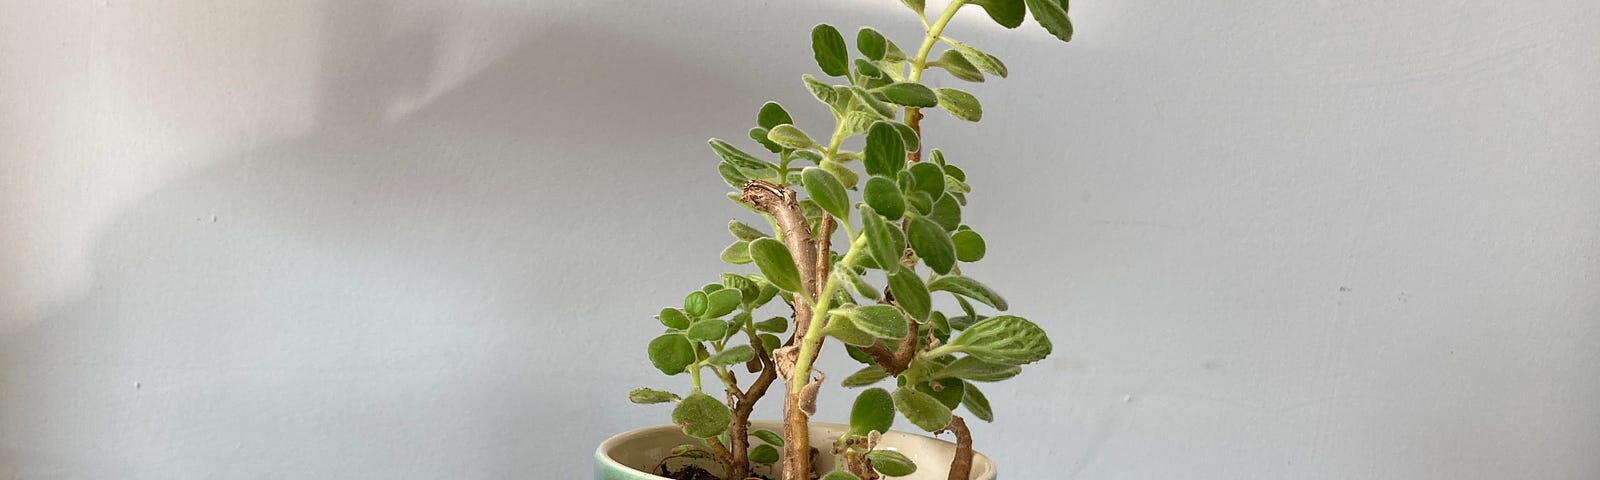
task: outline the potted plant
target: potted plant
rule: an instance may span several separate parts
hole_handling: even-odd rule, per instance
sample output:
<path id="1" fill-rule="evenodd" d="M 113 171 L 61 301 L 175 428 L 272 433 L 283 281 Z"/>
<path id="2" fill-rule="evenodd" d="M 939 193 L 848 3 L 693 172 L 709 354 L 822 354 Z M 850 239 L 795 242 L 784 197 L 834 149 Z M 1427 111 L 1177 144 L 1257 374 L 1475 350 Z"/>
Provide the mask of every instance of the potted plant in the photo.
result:
<path id="1" fill-rule="evenodd" d="M 970 190 L 965 172 L 920 134 L 923 109 L 937 108 L 961 120 L 977 122 L 983 114 L 977 98 L 956 88 L 930 88 L 921 81 L 934 68 L 968 83 L 1008 74 L 998 58 L 944 35 L 945 28 L 961 8 L 976 7 L 1007 29 L 1020 26 L 1027 11 L 1048 32 L 1064 42 L 1073 35 L 1065 0 L 954 0 L 930 18 L 922 0 L 902 0 L 921 20 L 926 32 L 909 53 L 871 27 L 857 31 L 854 55 L 840 31 L 824 23 L 812 29 L 812 50 L 825 80 L 803 74 L 803 84 L 831 112 L 836 124 L 829 135 L 813 135 L 796 126 L 783 106 L 770 102 L 761 107 L 748 137 L 767 151 L 757 156 L 717 138 L 708 142 L 720 161 L 718 171 L 734 191 L 727 196 L 762 221 L 728 223 L 734 240 L 720 258 L 733 265 L 754 264 L 754 272 L 729 274 L 686 295 L 681 305 L 661 309 L 657 318 L 666 331 L 647 344 L 649 362 L 664 374 L 689 379 L 686 392 L 640 388 L 628 394 L 634 403 L 671 405 L 671 426 L 631 431 L 608 440 L 597 453 L 596 478 L 844 480 L 907 476 L 958 480 L 994 478 L 994 466 L 975 451 L 963 414 L 991 421 L 990 405 L 976 383 L 1006 380 L 1051 353 L 1052 345 L 1041 327 L 1019 316 L 982 314 L 977 305 L 1004 312 L 1009 306 L 995 290 L 961 273 L 960 263 L 980 261 L 986 249 L 984 238 L 961 220 Z M 855 398 L 848 425 L 813 423 L 810 418 L 825 378 L 813 365 L 828 343 L 865 366 L 842 379 L 844 387 L 866 387 Z M 751 409 L 772 390 L 783 397 L 783 422 L 750 422 Z M 889 430 L 899 416 L 922 431 L 954 434 L 954 443 Z M 935 310 L 932 295 L 951 294 L 959 313 Z M 859 151 L 844 147 L 861 136 Z"/>

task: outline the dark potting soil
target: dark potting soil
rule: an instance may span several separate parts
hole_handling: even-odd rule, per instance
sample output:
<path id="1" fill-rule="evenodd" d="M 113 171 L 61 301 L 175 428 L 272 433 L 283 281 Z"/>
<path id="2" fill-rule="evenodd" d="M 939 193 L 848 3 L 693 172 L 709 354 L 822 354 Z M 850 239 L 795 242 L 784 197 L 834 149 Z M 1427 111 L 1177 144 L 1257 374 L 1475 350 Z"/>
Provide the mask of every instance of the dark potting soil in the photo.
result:
<path id="1" fill-rule="evenodd" d="M 687 465 L 675 471 L 669 469 L 664 465 L 660 467 L 658 475 L 675 480 L 748 480 L 746 479 L 723 479 L 702 468 L 692 465 Z M 772 480 L 771 478 L 764 475 L 752 473 L 751 479 Z"/>

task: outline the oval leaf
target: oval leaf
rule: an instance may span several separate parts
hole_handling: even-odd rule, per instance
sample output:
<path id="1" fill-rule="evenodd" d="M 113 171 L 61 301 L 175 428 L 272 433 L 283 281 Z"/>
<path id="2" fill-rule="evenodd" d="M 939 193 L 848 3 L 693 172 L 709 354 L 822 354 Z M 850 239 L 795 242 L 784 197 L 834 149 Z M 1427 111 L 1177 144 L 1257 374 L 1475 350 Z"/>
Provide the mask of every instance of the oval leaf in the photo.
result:
<path id="1" fill-rule="evenodd" d="M 983 238 L 976 232 L 969 230 L 961 230 L 951 235 L 952 241 L 956 249 L 957 259 L 963 262 L 976 262 L 982 259 L 986 253 L 986 244 Z"/>
<path id="2" fill-rule="evenodd" d="M 766 136 L 767 139 L 781 146 L 792 149 L 810 148 L 816 146 L 815 141 L 799 128 L 789 124 L 784 124 L 771 129 Z"/>
<path id="3" fill-rule="evenodd" d="M 819 167 L 807 167 L 801 171 L 801 182 L 812 200 L 821 208 L 837 218 L 844 219 L 849 219 L 849 198 L 843 184 L 832 173 Z"/>
<path id="4" fill-rule="evenodd" d="M 702 291 L 696 291 L 687 295 L 683 303 L 683 309 L 690 317 L 702 317 L 706 312 L 708 300 L 707 295 Z"/>
<path id="5" fill-rule="evenodd" d="M 720 317 L 729 313 L 736 309 L 740 304 L 743 298 L 743 294 L 738 289 L 728 288 L 724 287 L 707 295 L 707 306 L 703 317 L 710 318 Z"/>
<path id="6" fill-rule="evenodd" d="M 670 392 L 655 390 L 647 388 L 634 389 L 629 394 L 629 398 L 632 403 L 639 404 L 653 404 L 673 402 L 681 400 L 679 396 Z"/>
<path id="7" fill-rule="evenodd" d="M 761 107 L 758 113 L 758 125 L 769 130 L 779 125 L 788 124 L 792 124 L 793 121 L 790 115 L 781 105 L 776 102 L 769 101 Z"/>
<path id="8" fill-rule="evenodd" d="M 1035 362 L 1047 357 L 1051 352 L 1053 347 L 1045 332 L 1035 324 L 1023 318 L 1010 315 L 1001 315 L 977 322 L 963 331 L 961 335 L 952 341 L 948 346 L 984 361 L 1014 365 L 1020 365 Z"/>
<path id="9" fill-rule="evenodd" d="M 854 324 L 857 328 L 875 337 L 885 339 L 899 339 L 904 337 L 910 332 L 907 322 L 900 310 L 890 305 L 873 305 L 853 308 L 851 314 Z"/>
<path id="10" fill-rule="evenodd" d="M 911 165 L 907 170 L 913 180 L 915 190 L 927 194 L 931 200 L 937 200 L 945 194 L 945 176 L 943 170 L 940 166 L 930 163 L 920 162 Z"/>
<path id="11" fill-rule="evenodd" d="M 790 292 L 803 292 L 803 287 L 800 279 L 798 270 L 789 252 L 782 242 L 769 238 L 761 238 L 750 243 L 750 254 L 754 262 L 767 280 L 780 289 Z"/>
<path id="12" fill-rule="evenodd" d="M 1018 375 L 1021 371 L 1021 366 L 1011 365 L 983 361 L 975 357 L 968 356 L 960 358 L 935 372 L 930 378 L 936 380 L 954 378 L 971 381 L 988 382 L 1002 381 Z"/>
<path id="13" fill-rule="evenodd" d="M 964 120 L 972 122 L 980 121 L 983 113 L 981 105 L 977 99 L 969 93 L 951 88 L 940 88 L 936 90 L 937 100 L 937 105 L 955 117 Z"/>
<path id="14" fill-rule="evenodd" d="M 913 82 L 899 82 L 882 87 L 879 91 L 884 95 L 886 100 L 894 104 L 911 107 L 933 107 L 938 105 L 939 100 L 934 91 L 923 85 Z"/>
<path id="15" fill-rule="evenodd" d="M 976 4 L 983 8 L 990 17 L 997 23 L 1006 28 L 1016 28 L 1023 22 L 1025 7 L 1023 0 L 974 0 L 970 3 Z"/>
<path id="16" fill-rule="evenodd" d="M 709 357 L 707 362 L 711 364 L 724 366 L 747 362 L 753 359 L 755 354 L 754 349 L 748 345 L 738 345 L 714 354 Z"/>
<path id="17" fill-rule="evenodd" d="M 942 429 L 948 425 L 951 419 L 951 410 L 935 398 L 925 393 L 919 392 L 914 389 L 901 387 L 893 393 L 893 401 L 896 408 L 909 420 L 918 427 L 930 432 Z"/>
<path id="18" fill-rule="evenodd" d="M 1003 312 L 1008 309 L 1008 303 L 996 292 L 980 282 L 964 276 L 948 276 L 939 278 L 928 284 L 928 288 L 933 291 L 945 291 L 981 302 Z"/>
<path id="19" fill-rule="evenodd" d="M 696 355 L 693 344 L 682 335 L 674 334 L 668 334 L 657 337 L 648 344 L 648 355 L 650 360 L 655 367 L 666 375 L 676 375 L 684 372 L 687 366 L 696 361 Z"/>
<path id="20" fill-rule="evenodd" d="M 874 364 L 863 368 L 845 378 L 840 384 L 845 387 L 857 387 L 870 385 L 878 382 L 888 377 L 888 374 L 880 367 Z"/>
<path id="21" fill-rule="evenodd" d="M 1065 0 L 1025 0 L 1026 7 L 1031 12 L 1034 19 L 1046 30 L 1061 41 L 1066 42 L 1071 40 L 1073 33 L 1073 28 L 1065 8 L 1066 4 Z"/>
<path id="22" fill-rule="evenodd" d="M 892 227 L 884 218 L 868 206 L 862 206 L 860 212 L 864 226 L 862 234 L 867 235 L 868 252 L 880 268 L 886 271 L 900 270 L 900 259 L 904 253 L 905 247 L 903 233 L 897 228 Z"/>
<path id="23" fill-rule="evenodd" d="M 784 439 L 777 433 L 769 430 L 754 430 L 751 435 L 759 439 L 768 444 L 776 446 L 784 446 Z"/>
<path id="24" fill-rule="evenodd" d="M 941 275 L 950 273 L 954 267 L 956 260 L 956 254 L 955 247 L 948 233 L 939 225 L 925 217 L 914 216 L 909 220 L 908 231 L 908 238 L 913 249 L 930 268 Z"/>
<path id="25" fill-rule="evenodd" d="M 928 317 L 931 307 L 931 300 L 927 287 L 913 270 L 907 269 L 900 269 L 888 275 L 888 282 L 890 290 L 893 294 L 895 301 L 906 313 L 919 322 L 925 321 Z"/>
<path id="26" fill-rule="evenodd" d="M 687 328 L 690 324 L 690 320 L 684 312 L 680 310 L 672 308 L 665 308 L 657 316 L 658 320 L 666 327 L 674 329 L 682 329 Z"/>
<path id="27" fill-rule="evenodd" d="M 864 27 L 859 30 L 856 41 L 857 48 L 864 56 L 873 61 L 882 61 L 887 53 L 887 43 L 885 38 L 878 32 L 871 28 Z"/>
<path id="28" fill-rule="evenodd" d="M 968 411 L 972 412 L 977 418 L 986 422 L 993 422 L 992 410 L 989 401 L 979 389 L 970 384 L 964 389 L 962 403 Z"/>
<path id="29" fill-rule="evenodd" d="M 725 321 L 713 319 L 705 319 L 696 322 L 690 326 L 686 333 L 689 339 L 699 341 L 715 341 L 723 339 L 727 334 L 729 327 L 729 323 Z"/>
<path id="30" fill-rule="evenodd" d="M 712 397 L 703 393 L 696 392 L 683 399 L 672 412 L 672 421 L 683 429 L 684 434 L 697 438 L 708 438 L 717 436 L 725 431 L 731 418 L 731 412 L 726 405 Z"/>
<path id="31" fill-rule="evenodd" d="M 970 82 L 980 83 L 985 80 L 982 72 L 958 51 L 951 49 L 943 52 L 933 64 L 945 69 L 947 73 L 959 79 Z"/>
<path id="32" fill-rule="evenodd" d="M 865 454 L 875 471 L 887 476 L 894 477 L 906 476 L 916 472 L 917 468 L 914 462 L 909 458 L 897 451 L 889 450 L 874 450 Z"/>
<path id="33" fill-rule="evenodd" d="M 904 167 L 906 153 L 905 144 L 898 130 L 891 123 L 879 121 L 872 124 L 867 131 L 866 144 L 863 154 L 863 163 L 868 174 L 892 177 Z"/>
<path id="34" fill-rule="evenodd" d="M 859 394 L 853 405 L 850 416 L 850 433 L 857 435 L 867 435 L 874 430 L 883 433 L 888 432 L 894 421 L 895 415 L 895 407 L 893 399 L 889 392 L 881 388 L 872 388 L 863 391 Z"/>
<path id="35" fill-rule="evenodd" d="M 882 176 L 875 175 L 868 178 L 863 188 L 863 200 L 879 214 L 888 220 L 899 220 L 904 214 L 905 202 L 900 190 L 894 181 Z"/>
<path id="36" fill-rule="evenodd" d="M 844 76 L 848 74 L 848 51 L 843 37 L 833 26 L 826 24 L 819 24 L 812 29 L 812 46 L 814 53 L 814 58 L 823 72 L 831 76 Z"/>
<path id="37" fill-rule="evenodd" d="M 747 458 L 751 462 L 759 464 L 771 464 L 776 462 L 780 459 L 780 455 L 778 451 L 773 445 L 766 444 L 755 446 L 749 450 Z"/>

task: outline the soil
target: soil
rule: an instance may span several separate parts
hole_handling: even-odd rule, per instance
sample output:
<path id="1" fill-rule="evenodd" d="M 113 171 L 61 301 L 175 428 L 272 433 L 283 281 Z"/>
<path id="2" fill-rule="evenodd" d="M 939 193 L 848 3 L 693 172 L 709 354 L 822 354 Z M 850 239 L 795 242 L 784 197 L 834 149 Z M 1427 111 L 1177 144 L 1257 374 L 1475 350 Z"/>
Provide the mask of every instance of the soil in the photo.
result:
<path id="1" fill-rule="evenodd" d="M 669 470 L 668 466 L 662 465 L 657 475 L 669 478 L 675 480 L 726 480 L 704 469 L 694 465 L 686 465 L 677 470 Z M 764 475 L 752 473 L 750 479 L 769 480 L 773 479 Z M 737 479 L 740 480 L 749 480 L 747 479 Z"/>

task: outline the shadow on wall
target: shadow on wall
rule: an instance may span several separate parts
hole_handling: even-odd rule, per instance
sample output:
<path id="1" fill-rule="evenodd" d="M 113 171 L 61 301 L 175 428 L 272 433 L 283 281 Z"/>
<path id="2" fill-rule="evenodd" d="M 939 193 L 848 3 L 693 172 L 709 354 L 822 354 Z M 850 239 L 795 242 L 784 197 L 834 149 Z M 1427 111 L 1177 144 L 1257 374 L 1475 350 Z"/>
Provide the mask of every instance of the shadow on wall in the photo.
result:
<path id="1" fill-rule="evenodd" d="M 551 22 L 484 70 L 400 116 L 395 113 L 435 82 L 437 25 L 396 19 L 380 1 L 364 8 L 337 8 L 326 20 L 317 132 L 211 163 L 215 166 L 173 181 L 126 211 L 98 241 L 89 293 L 0 341 L 0 475 L 12 478 L 510 478 L 537 470 L 566 478 L 587 471 L 589 450 L 599 439 L 583 423 L 605 421 L 588 399 L 616 393 L 587 384 L 589 358 L 571 358 L 572 345 L 605 345 L 606 337 L 591 325 L 553 322 L 544 317 L 636 318 L 638 311 L 607 311 L 605 292 L 646 287 L 613 270 L 619 265 L 652 266 L 668 246 L 610 232 L 658 230 L 674 234 L 670 213 L 685 208 L 672 189 L 639 189 L 639 185 L 674 185 L 710 191 L 717 182 L 707 163 L 685 168 L 686 159 L 704 160 L 703 131 L 689 114 L 745 118 L 747 106 L 710 100 L 745 81 L 619 28 L 573 20 Z M 678 146 L 653 152 L 631 150 L 653 144 Z M 654 82 L 637 81 L 638 69 L 653 71 Z M 607 61 L 582 60 L 603 51 Z"/>

